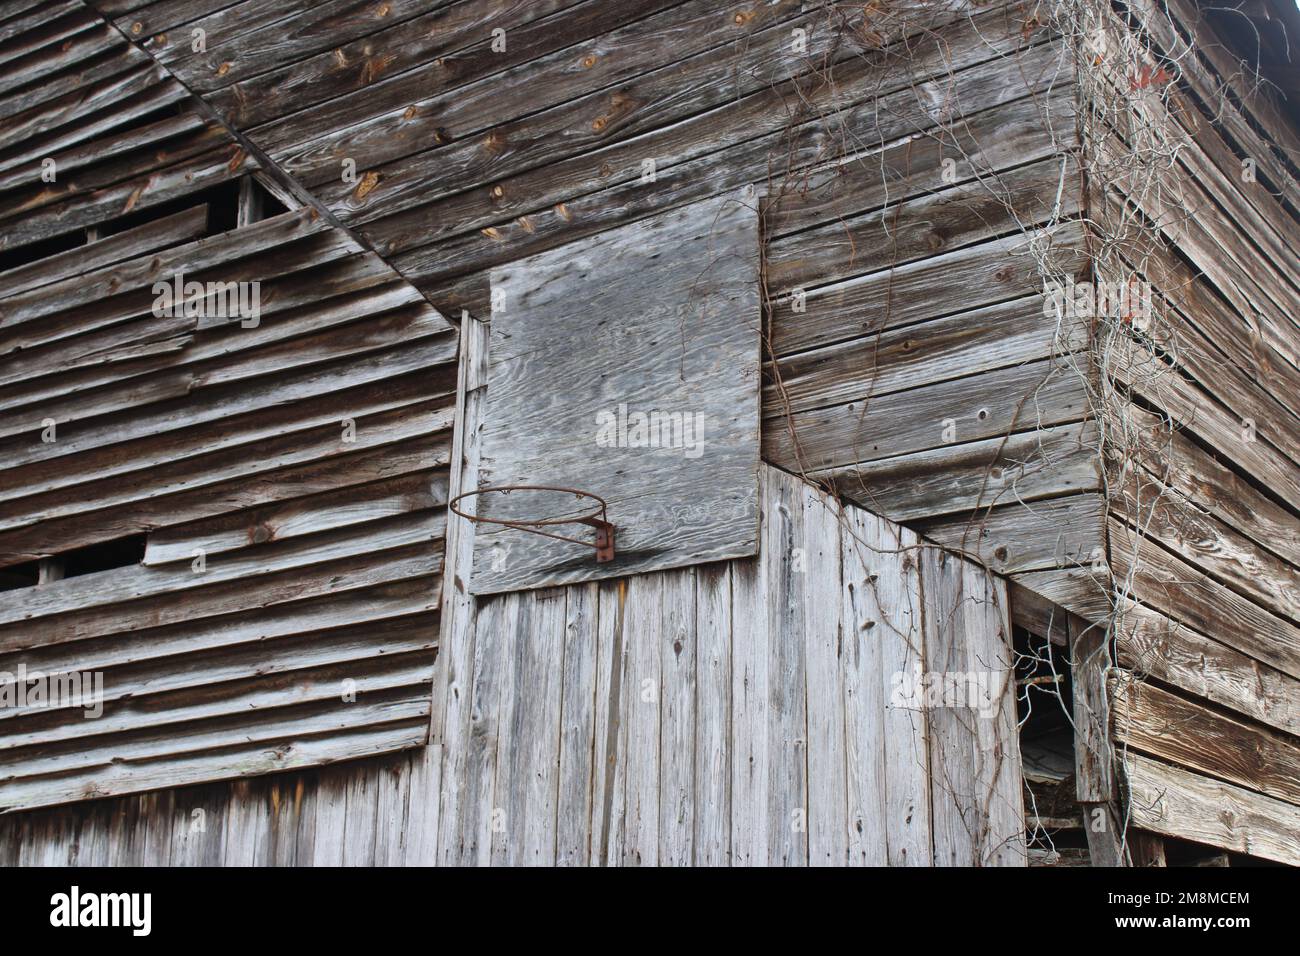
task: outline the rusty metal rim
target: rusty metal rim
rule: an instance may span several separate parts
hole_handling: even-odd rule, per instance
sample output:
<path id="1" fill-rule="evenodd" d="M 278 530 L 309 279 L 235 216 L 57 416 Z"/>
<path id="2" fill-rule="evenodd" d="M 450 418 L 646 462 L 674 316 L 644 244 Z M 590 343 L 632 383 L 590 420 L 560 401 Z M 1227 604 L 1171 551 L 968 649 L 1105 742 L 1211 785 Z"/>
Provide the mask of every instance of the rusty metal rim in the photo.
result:
<path id="1" fill-rule="evenodd" d="M 570 487 L 515 484 L 482 488 L 461 493 L 450 500 L 447 507 L 456 515 L 476 523 L 489 523 L 516 529 L 558 540 L 593 548 L 597 551 L 597 560 L 602 563 L 612 560 L 614 555 L 613 526 L 607 519 L 607 502 L 597 494 Z M 591 513 L 568 518 L 516 519 L 491 518 L 467 513 L 457 508 L 457 503 L 464 499 L 490 493 L 510 494 L 515 491 L 547 491 L 571 494 L 576 497 L 594 500 L 598 504 Z M 593 542 L 555 533 L 542 529 L 567 524 L 583 524 L 595 529 L 598 538 Z"/>

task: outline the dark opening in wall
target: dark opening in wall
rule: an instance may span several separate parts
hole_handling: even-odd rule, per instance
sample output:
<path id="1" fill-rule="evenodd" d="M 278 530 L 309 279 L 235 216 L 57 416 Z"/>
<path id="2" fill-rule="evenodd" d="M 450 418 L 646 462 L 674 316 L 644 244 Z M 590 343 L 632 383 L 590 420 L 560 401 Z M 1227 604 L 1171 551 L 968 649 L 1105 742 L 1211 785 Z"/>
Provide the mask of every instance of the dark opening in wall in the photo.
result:
<path id="1" fill-rule="evenodd" d="M 0 569 L 0 592 L 35 586 L 42 582 L 42 567 L 45 583 L 131 566 L 142 562 L 145 553 L 146 535 L 140 534 L 98 543 L 52 556 L 42 561 L 29 562 Z"/>
<path id="2" fill-rule="evenodd" d="M 1013 631 L 1016 655 L 1017 703 L 1024 784 L 1024 806 L 1031 865 L 1083 865 L 1087 863 L 1087 842 L 1076 794 L 1074 729 L 1072 721 L 1073 693 L 1068 650 L 1063 645 L 1018 627 Z"/>
<path id="3" fill-rule="evenodd" d="M 63 578 L 69 578 L 138 564 L 144 558 L 146 541 L 145 535 L 135 535 L 89 546 L 62 554 L 58 557 L 63 566 Z"/>
<path id="4" fill-rule="evenodd" d="M 36 561 L 18 565 L 0 569 L 0 592 L 33 586 L 39 581 L 39 565 Z"/>
<path id="5" fill-rule="evenodd" d="M 0 251 L 0 273 L 84 245 L 86 241 L 84 230 L 78 230 L 8 250 Z"/>

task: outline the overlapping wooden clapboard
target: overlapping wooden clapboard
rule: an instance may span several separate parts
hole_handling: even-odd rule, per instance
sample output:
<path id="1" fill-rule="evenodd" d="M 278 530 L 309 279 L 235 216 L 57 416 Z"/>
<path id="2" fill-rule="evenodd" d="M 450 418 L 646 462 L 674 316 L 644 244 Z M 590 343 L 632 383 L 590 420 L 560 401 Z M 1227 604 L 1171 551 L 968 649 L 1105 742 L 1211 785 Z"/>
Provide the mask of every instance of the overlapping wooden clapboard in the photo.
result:
<path id="1" fill-rule="evenodd" d="M 0 250 L 16 264 L 0 272 L 0 570 L 127 536 L 148 535 L 143 563 L 0 592 L 0 673 L 99 673 L 103 679 L 103 715 L 89 720 L 80 708 L 33 705 L 0 708 L 0 811 L 336 761 L 419 744 L 426 739 L 435 648 L 456 335 L 435 309 L 378 257 L 308 210 L 292 210 L 257 221 L 241 203 L 237 228 L 213 227 L 234 218 L 235 181 L 258 166 L 225 130 L 206 121 L 186 90 L 82 3 L 5 4 L 0 21 Z M 152 284 L 180 272 L 196 280 L 260 282 L 261 314 L 257 327 L 154 314 Z M 40 179 L 45 156 L 54 160 L 54 182 Z M 52 421 L 57 439 L 41 441 Z"/>

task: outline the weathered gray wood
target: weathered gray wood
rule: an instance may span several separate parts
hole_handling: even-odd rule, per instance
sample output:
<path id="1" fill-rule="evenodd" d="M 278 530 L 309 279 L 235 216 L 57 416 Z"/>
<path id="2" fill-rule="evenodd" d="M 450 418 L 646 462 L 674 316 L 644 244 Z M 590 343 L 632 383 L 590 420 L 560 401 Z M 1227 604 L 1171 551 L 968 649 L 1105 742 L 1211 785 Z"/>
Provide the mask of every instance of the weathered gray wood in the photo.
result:
<path id="1" fill-rule="evenodd" d="M 1080 420 L 1087 412 L 1087 389 L 1078 375 L 1046 360 L 963 379 L 938 382 L 876 398 L 871 396 L 869 380 L 863 382 L 862 398 L 830 407 L 793 414 L 786 421 L 768 420 L 763 431 L 763 459 L 796 471 L 813 472 L 944 447 L 949 435 L 954 443 L 985 440 L 1033 427 L 1044 427 Z"/>
<path id="2" fill-rule="evenodd" d="M 1265 728 L 1228 718 L 1202 707 L 1199 703 L 1130 679 L 1121 679 L 1115 689 L 1114 719 L 1116 739 L 1122 741 L 1128 750 L 1141 752 L 1189 770 L 1209 774 L 1278 799 L 1300 805 L 1300 761 L 1290 740 Z"/>
<path id="3" fill-rule="evenodd" d="M 1175 619 L 1295 678 L 1300 677 L 1300 629 L 1289 620 L 1278 616 L 1238 595 L 1197 568 L 1148 539 L 1135 534 L 1127 524 L 1112 519 L 1108 524 L 1110 562 L 1117 582 L 1123 582 L 1126 596 L 1155 608 Z"/>
<path id="4" fill-rule="evenodd" d="M 1145 606 L 1126 600 L 1116 623 L 1116 658 L 1119 665 L 1144 676 L 1148 675 L 1256 720 L 1292 734 L 1300 734 L 1300 707 L 1289 676 Z"/>
<path id="5" fill-rule="evenodd" d="M 804 636 L 812 609 L 806 604 L 801 567 L 808 560 L 803 482 L 777 470 L 770 470 L 764 488 L 762 540 L 761 548 L 764 558 L 768 637 L 766 730 L 767 812 L 768 866 L 807 866 L 809 849 L 808 819 L 809 815 L 807 676 L 807 651 Z"/>
<path id="6" fill-rule="evenodd" d="M 1300 862 L 1294 835 L 1300 831 L 1300 807 L 1134 754 L 1125 758 L 1125 769 L 1130 791 L 1129 810 L 1131 825 L 1164 835 L 1214 846 L 1294 865 Z"/>
<path id="7" fill-rule="evenodd" d="M 773 516 L 766 505 L 774 496 L 769 484 L 777 479 L 773 469 L 761 468 L 759 495 L 763 503 L 760 554 L 759 560 L 739 560 L 732 565 L 732 659 L 731 706 L 733 750 L 730 781 L 732 814 L 730 839 L 733 865 L 767 866 L 770 828 L 767 811 L 770 786 L 768 736 L 770 700 L 770 659 L 771 629 L 769 622 L 768 580 L 772 573 L 765 548 Z"/>
<path id="8" fill-rule="evenodd" d="M 953 513 L 974 514 L 1000 503 L 1028 503 L 1072 494 L 1081 490 L 1100 490 L 1099 437 L 1094 423 L 1086 422 L 1030 430 L 1002 437 L 952 445 L 813 473 L 811 477 L 831 485 L 847 498 L 872 511 L 898 522 Z"/>
<path id="9" fill-rule="evenodd" d="M 732 597 L 733 562 L 699 566 L 696 570 L 696 632 L 697 638 L 695 666 L 696 700 L 693 791 L 695 798 L 694 864 L 701 866 L 725 866 L 731 863 L 732 762 L 734 758 L 732 730 L 732 676 L 734 645 Z"/>
<path id="10" fill-rule="evenodd" d="M 976 789 L 974 710 L 963 700 L 942 699 L 934 706 L 925 701 L 929 739 L 929 767 L 933 817 L 934 865 L 946 866 L 972 866 L 979 862 L 979 836 L 983 827 L 985 808 Z M 966 629 L 978 613 L 967 593 L 964 567 L 961 560 L 932 547 L 920 551 L 921 578 L 928 605 L 924 620 L 924 671 L 895 676 L 895 684 L 902 690 L 902 681 L 928 674 L 944 678 L 976 672 L 979 666 L 972 658 Z"/>
<path id="11" fill-rule="evenodd" d="M 843 693 L 845 667 L 841 525 L 845 520 L 840 508 L 804 482 L 796 502 L 803 510 L 803 538 L 797 543 L 793 567 L 802 586 L 797 598 L 804 608 L 807 750 L 807 828 L 808 864 L 815 866 L 844 866 L 848 860 L 851 835 L 844 813 L 848 802 L 847 725 L 848 706 Z"/>
<path id="12" fill-rule="evenodd" d="M 566 615 L 563 648 L 562 701 L 558 767 L 555 865 L 587 865 L 591 858 L 594 784 L 598 634 L 598 587 L 594 584 L 566 588 Z"/>
<path id="13" fill-rule="evenodd" d="M 907 813 L 891 818 L 889 782 L 898 796 L 906 792 L 906 781 L 925 777 L 924 756 L 918 769 L 915 754 L 908 751 L 912 719 L 924 720 L 924 713 L 892 713 L 905 719 L 890 731 L 887 727 L 891 669 L 885 663 L 885 644 L 910 637 L 910 627 L 883 614 L 878 598 L 883 593 L 888 608 L 889 596 L 911 591 L 903 582 L 902 554 L 884 554 L 879 533 L 884 523 L 852 507 L 844 509 L 841 548 L 840 640 L 842 645 L 842 705 L 844 712 L 849 866 L 874 866 L 929 863 L 928 812 L 925 816 L 926 847 L 918 855 L 909 845 L 913 820 L 922 814 Z M 910 603 L 890 610 L 910 615 L 914 607 Z M 879 568 L 886 568 L 883 581 Z M 891 845 L 897 853 L 890 857 Z"/>
<path id="14" fill-rule="evenodd" d="M 626 763 L 622 814 L 623 840 L 620 863 L 629 866 L 656 866 L 659 861 L 660 834 L 659 789 L 661 762 L 661 715 L 664 694 L 660 645 L 665 640 L 663 602 L 665 572 L 630 577 L 627 582 L 628 592 L 624 613 L 625 635 L 621 730 L 619 760 Z"/>
<path id="15" fill-rule="evenodd" d="M 476 594 L 630 574 L 753 553 L 756 546 L 757 372 L 759 329 L 756 197 L 730 196 L 611 232 L 588 244 L 560 250 L 494 273 L 493 286 L 503 305 L 493 318 L 488 392 L 480 466 L 480 486 L 531 484 L 581 488 L 606 500 L 618 543 L 615 561 L 597 565 L 593 549 L 480 522 L 476 530 L 472 589 Z M 591 505 L 555 493 L 479 497 L 480 513 L 498 519 L 574 515 Z M 676 433 L 637 436 L 633 415 L 677 415 Z M 559 533 L 590 540 L 593 530 L 565 525 Z"/>

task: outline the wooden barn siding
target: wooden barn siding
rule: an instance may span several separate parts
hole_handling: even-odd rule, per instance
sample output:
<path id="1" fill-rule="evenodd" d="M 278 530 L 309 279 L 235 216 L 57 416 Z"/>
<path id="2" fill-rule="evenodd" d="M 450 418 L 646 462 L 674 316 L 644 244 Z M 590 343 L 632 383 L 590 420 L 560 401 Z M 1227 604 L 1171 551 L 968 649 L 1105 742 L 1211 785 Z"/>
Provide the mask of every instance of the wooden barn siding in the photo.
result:
<path id="1" fill-rule="evenodd" d="M 1024 865 L 1024 825 L 1005 585 L 966 562 L 925 548 L 905 529 L 852 507 L 843 510 L 803 481 L 765 467 L 761 557 L 463 602 L 448 634 L 444 732 L 440 744 L 337 767 L 98 801 L 0 818 L 0 865 L 162 865 Z M 909 709 L 890 702 L 896 675 L 918 665 L 934 670 L 991 672 L 988 715 L 967 708 Z"/>
<path id="2" fill-rule="evenodd" d="M 761 183 L 773 199 L 766 211 L 766 286 L 772 300 L 764 413 L 765 459 L 834 484 L 846 496 L 946 543 L 967 547 L 990 565 L 1046 592 L 1070 586 L 1069 567 L 1092 561 L 1104 542 L 1094 430 L 1078 374 L 1052 370 L 1051 355 L 1087 347 L 1086 332 L 1045 321 L 1021 226 L 1050 224 L 1054 257 L 1067 272 L 1084 269 L 1070 51 L 1016 4 L 985 9 L 962 0 L 932 0 L 826 11 L 796 2 L 718 4 L 712 0 L 547 0 L 463 0 L 435 5 L 389 4 L 381 23 L 365 9 L 250 0 L 237 3 L 96 1 L 96 6 L 355 230 L 447 314 L 487 316 L 490 269 L 680 205 Z M 177 39 L 197 27 L 207 31 L 208 51 L 197 55 Z M 794 312 L 789 293 L 806 289 L 806 312 Z M 806 53 L 794 53 L 795 28 L 808 30 Z M 506 50 L 491 49 L 495 28 L 505 30 Z M 345 158 L 357 163 L 354 181 L 340 175 Z M 957 160 L 953 182 L 943 177 L 945 159 Z M 651 158 L 657 175 L 644 182 L 642 163 Z M 946 420 L 956 421 L 956 440 L 944 435 Z"/>
<path id="3" fill-rule="evenodd" d="M 0 570 L 101 542 L 147 532 L 142 564 L 55 581 L 0 593 L 0 671 L 102 671 L 106 710 L 96 721 L 71 708 L 5 708 L 0 715 L 0 809 L 9 810 L 359 757 L 420 744 L 427 740 L 455 383 L 456 330 L 383 260 L 309 210 L 292 210 L 258 221 L 241 206 L 242 227 L 214 235 L 211 222 L 233 220 L 234 208 L 216 210 L 206 188 L 249 174 L 257 165 L 222 127 L 206 123 L 186 90 L 85 6 L 77 2 L 35 15 L 0 11 L 0 253 L 21 255 L 37 242 L 68 239 L 71 248 L 0 271 Z M 235 321 L 154 316 L 152 284 L 182 269 L 187 279 L 261 282 L 261 324 L 245 330 Z M 57 181 L 40 182 L 40 157 L 56 159 Z M 140 221 L 156 204 L 176 201 L 180 208 Z M 41 442 L 45 420 L 56 422 L 57 441 Z M 206 571 L 191 570 L 195 548 L 205 551 Z M 355 683 L 357 703 L 341 699 L 346 680 Z"/>
<path id="4" fill-rule="evenodd" d="M 1135 395 L 1127 423 L 1146 436 L 1148 447 L 1115 482 L 1106 528 L 1114 579 L 1130 586 L 1120 597 L 1125 617 L 1116 640 L 1115 730 L 1131 792 L 1129 810 L 1133 826 L 1297 865 L 1300 764 L 1300 559 L 1295 532 L 1300 523 L 1300 275 L 1294 247 L 1300 224 L 1296 131 L 1265 96 L 1249 93 L 1231 55 L 1186 0 L 1170 0 L 1167 9 L 1137 0 L 1127 7 L 1159 49 L 1169 53 L 1179 38 L 1197 40 L 1196 54 L 1184 58 L 1169 120 L 1186 135 L 1176 164 L 1166 172 L 1159 203 L 1144 198 L 1142 211 L 1160 225 L 1168 248 L 1149 258 L 1145 276 L 1158 293 L 1156 324 L 1178 358 L 1177 371 L 1148 382 L 1151 358 L 1138 348 L 1119 374 Z M 1241 176 L 1243 157 L 1255 159 L 1259 177 L 1251 184 Z M 1159 420 L 1167 415 L 1180 425 L 1171 444 Z M 1255 424 L 1254 441 L 1243 438 L 1247 420 Z M 1224 81 L 1232 96 L 1216 95 Z"/>

